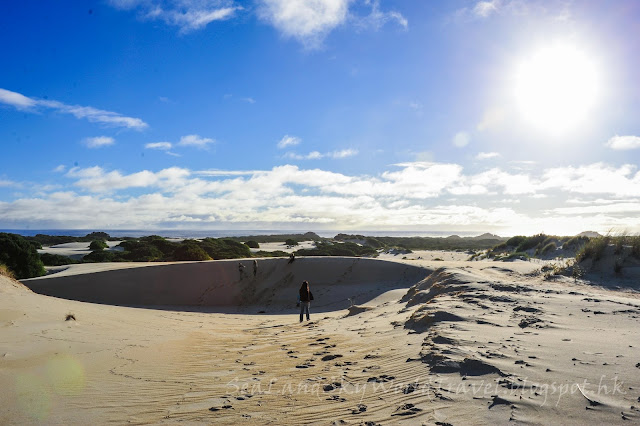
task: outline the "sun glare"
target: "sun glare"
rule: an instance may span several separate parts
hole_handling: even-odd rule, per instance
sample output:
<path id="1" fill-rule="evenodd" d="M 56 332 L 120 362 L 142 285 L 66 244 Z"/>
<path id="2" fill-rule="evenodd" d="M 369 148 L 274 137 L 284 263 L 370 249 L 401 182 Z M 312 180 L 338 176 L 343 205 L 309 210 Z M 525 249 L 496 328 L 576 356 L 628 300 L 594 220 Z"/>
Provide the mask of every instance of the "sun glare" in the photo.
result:
<path id="1" fill-rule="evenodd" d="M 563 133 L 575 128 L 587 119 L 597 100 L 599 89 L 598 74 L 595 62 L 587 53 L 574 45 L 564 43 L 556 43 L 535 50 L 521 61 L 516 69 L 514 94 L 521 114 L 525 120 L 541 130 L 551 133 Z"/>

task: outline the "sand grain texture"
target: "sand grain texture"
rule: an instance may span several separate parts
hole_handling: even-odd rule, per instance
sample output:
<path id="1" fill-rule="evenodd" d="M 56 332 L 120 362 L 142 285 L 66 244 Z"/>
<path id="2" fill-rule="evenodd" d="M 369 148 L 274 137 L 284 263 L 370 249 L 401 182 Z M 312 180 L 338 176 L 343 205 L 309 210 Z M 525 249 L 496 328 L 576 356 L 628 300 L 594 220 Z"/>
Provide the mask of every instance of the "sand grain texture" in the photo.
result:
<path id="1" fill-rule="evenodd" d="M 287 266 L 285 259 L 260 260 L 257 278 L 248 273 L 240 280 L 236 261 L 147 266 L 96 273 L 72 267 L 63 275 L 24 282 L 36 291 L 60 292 L 84 300 L 92 293 L 98 304 L 36 294 L 0 276 L 0 424 L 198 423 L 245 424 L 361 424 L 366 421 L 384 424 L 558 424 L 626 424 L 640 421 L 640 355 L 640 300 L 635 293 L 618 292 L 568 281 L 547 282 L 531 273 L 536 265 L 525 262 L 508 263 L 418 260 L 410 262 L 330 258 L 302 258 Z M 298 323 L 295 295 L 301 279 L 310 279 L 315 297 L 311 322 Z M 106 303 L 158 306 L 162 308 L 111 306 Z M 142 290 L 165 294 L 146 300 Z"/>

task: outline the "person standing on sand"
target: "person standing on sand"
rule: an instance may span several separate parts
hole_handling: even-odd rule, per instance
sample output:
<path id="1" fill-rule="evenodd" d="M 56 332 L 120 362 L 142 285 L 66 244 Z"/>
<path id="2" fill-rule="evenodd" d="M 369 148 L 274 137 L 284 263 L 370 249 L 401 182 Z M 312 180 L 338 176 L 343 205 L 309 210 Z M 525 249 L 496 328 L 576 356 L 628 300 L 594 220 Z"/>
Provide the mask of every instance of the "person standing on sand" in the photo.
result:
<path id="1" fill-rule="evenodd" d="M 240 277 L 241 281 L 242 280 L 244 275 L 244 270 L 245 266 L 240 262 L 239 261 L 238 266 Z"/>
<path id="2" fill-rule="evenodd" d="M 309 311 L 310 301 L 314 300 L 313 294 L 310 290 L 308 281 L 304 281 L 299 291 L 300 305 L 300 322 L 302 322 L 304 313 L 306 312 L 306 318 L 308 322 L 310 319 L 310 315 Z"/>
<path id="3" fill-rule="evenodd" d="M 258 269 L 258 264 L 257 260 L 254 259 L 253 262 L 253 276 L 256 277 Z"/>

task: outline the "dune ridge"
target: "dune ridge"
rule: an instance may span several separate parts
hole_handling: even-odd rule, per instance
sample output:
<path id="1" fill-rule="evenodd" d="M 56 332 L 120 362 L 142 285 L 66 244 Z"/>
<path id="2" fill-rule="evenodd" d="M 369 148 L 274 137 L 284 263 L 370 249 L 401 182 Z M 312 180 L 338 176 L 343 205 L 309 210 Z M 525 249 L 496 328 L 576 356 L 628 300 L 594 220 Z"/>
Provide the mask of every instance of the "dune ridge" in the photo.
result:
<path id="1" fill-rule="evenodd" d="M 62 273 L 23 281 L 31 289 L 40 294 L 94 303 L 135 306 L 166 306 L 243 308 L 250 306 L 262 307 L 271 312 L 290 308 L 296 301 L 299 287 L 304 280 L 309 281 L 317 300 L 314 304 L 315 311 L 323 311 L 347 308 L 351 303 L 362 302 L 390 289 L 409 287 L 429 274 L 430 270 L 420 267 L 365 258 L 314 257 L 310 258 L 300 258 L 290 264 L 287 259 L 259 259 L 257 273 L 253 274 L 253 263 L 252 259 L 161 264 L 110 270 L 95 271 L 91 265 L 72 265 Z M 242 270 L 237 266 L 243 264 Z"/>
<path id="2" fill-rule="evenodd" d="M 82 424 L 95 423 L 174 424 L 181 421 L 192 424 L 465 424 L 627 424 L 640 421 L 640 360 L 637 349 L 640 338 L 640 297 L 634 292 L 613 291 L 562 278 L 549 282 L 535 272 L 536 265 L 526 261 L 498 265 L 494 262 L 434 261 L 359 262 L 349 260 L 316 259 L 297 264 L 296 281 L 311 272 L 343 282 L 324 287 L 316 283 L 317 299 L 312 306 L 312 320 L 300 325 L 295 304 L 289 301 L 286 265 L 273 264 L 271 285 L 281 284 L 289 306 L 271 315 L 250 315 L 206 310 L 152 309 L 105 305 L 61 299 L 22 290 L 4 294 L 0 301 L 0 423 L 5 424 Z M 325 298 L 338 297 L 337 288 L 360 290 L 356 305 L 331 306 L 321 313 L 316 308 Z M 163 266 L 120 270 L 124 273 L 153 269 L 163 271 Z M 221 267 L 231 273 L 235 261 Z M 9 284 L 0 276 L 0 289 Z M 379 284 L 376 275 L 390 279 Z M 68 277 L 82 271 L 69 269 Z M 256 292 L 255 300 L 266 300 Z"/>

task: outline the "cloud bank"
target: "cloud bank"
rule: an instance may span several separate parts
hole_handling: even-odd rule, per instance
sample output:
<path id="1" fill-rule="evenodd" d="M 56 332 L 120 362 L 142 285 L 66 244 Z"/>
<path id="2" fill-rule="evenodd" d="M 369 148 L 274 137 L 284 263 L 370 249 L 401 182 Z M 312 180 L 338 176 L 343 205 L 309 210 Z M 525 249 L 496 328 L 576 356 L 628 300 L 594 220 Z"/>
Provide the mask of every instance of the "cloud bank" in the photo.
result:
<path id="1" fill-rule="evenodd" d="M 614 166 L 598 163 L 575 167 L 551 168 L 535 172 L 514 171 L 492 168 L 469 174 L 461 165 L 450 163 L 412 162 L 398 164 L 376 176 L 356 175 L 285 165 L 266 170 L 212 170 L 196 171 L 175 166 L 157 171 L 144 170 L 130 173 L 98 167 L 72 168 L 64 174 L 67 184 L 44 192 L 42 184 L 30 195 L 21 195 L 10 201 L 0 203 L 0 227 L 51 226 L 66 228 L 178 228 L 191 229 L 223 227 L 230 228 L 275 229 L 269 227 L 323 229 L 392 229 L 397 228 L 493 231 L 507 234 L 543 232 L 569 234 L 589 229 L 605 231 L 618 227 L 633 232 L 640 231 L 640 174 L 635 165 Z M 25 188 L 26 183 L 15 182 Z"/>
<path id="2" fill-rule="evenodd" d="M 124 116 L 118 113 L 99 109 L 89 106 L 69 105 L 58 101 L 32 98 L 23 95 L 19 93 L 0 88 L 0 103 L 12 106 L 17 109 L 32 112 L 49 109 L 61 113 L 70 114 L 79 119 L 85 119 L 89 121 L 115 127 L 122 127 L 137 130 L 142 130 L 148 127 L 148 124 L 138 118 Z"/>

